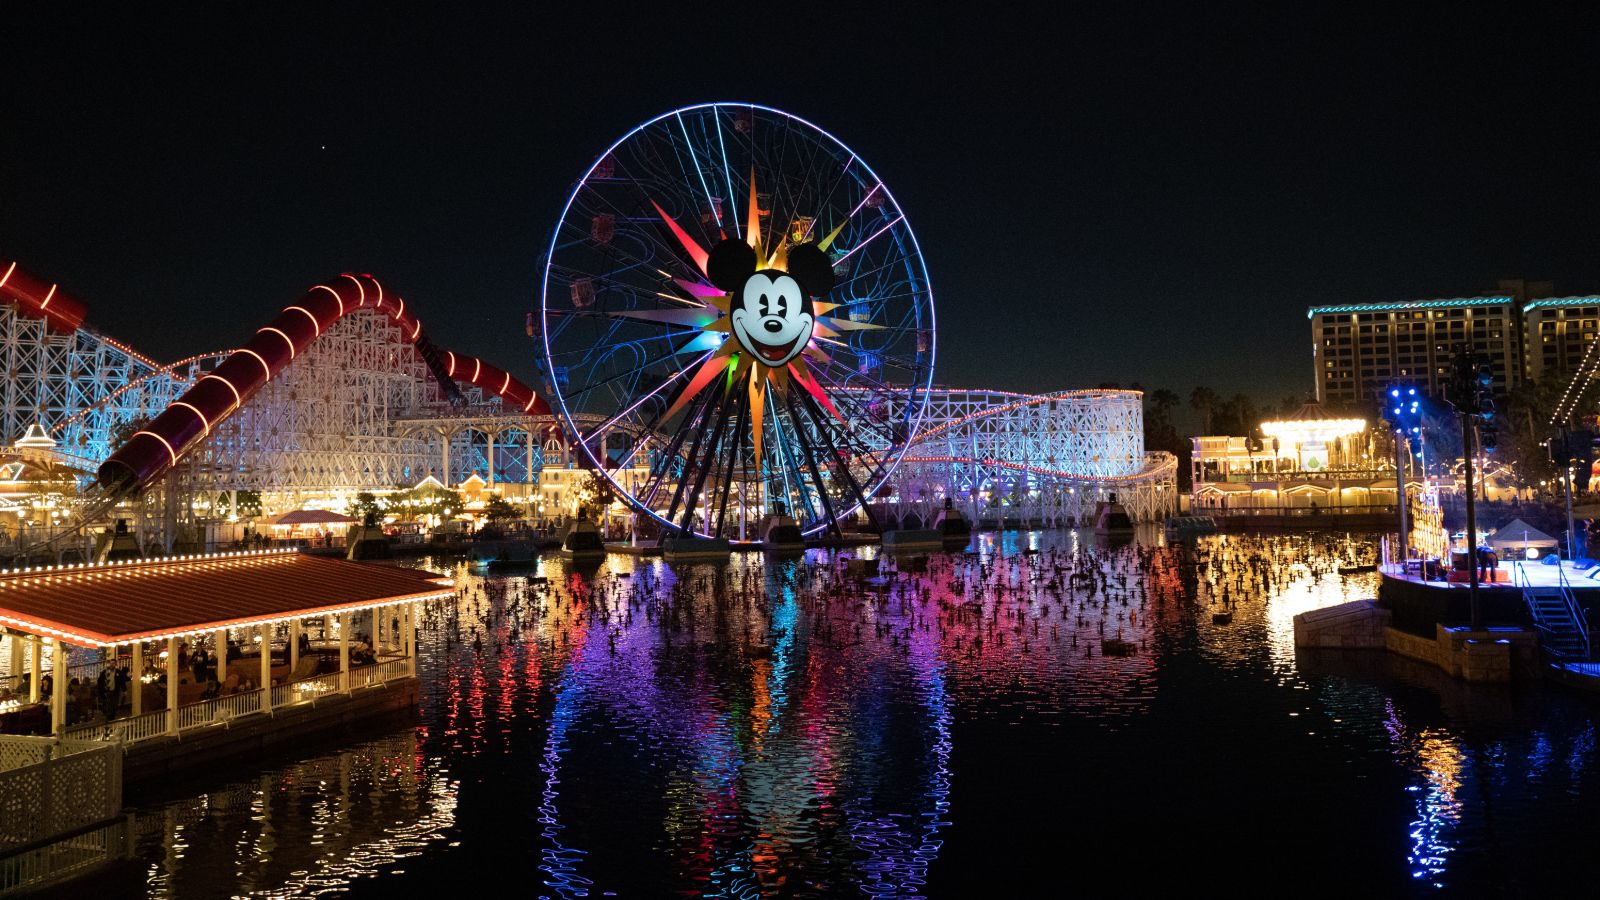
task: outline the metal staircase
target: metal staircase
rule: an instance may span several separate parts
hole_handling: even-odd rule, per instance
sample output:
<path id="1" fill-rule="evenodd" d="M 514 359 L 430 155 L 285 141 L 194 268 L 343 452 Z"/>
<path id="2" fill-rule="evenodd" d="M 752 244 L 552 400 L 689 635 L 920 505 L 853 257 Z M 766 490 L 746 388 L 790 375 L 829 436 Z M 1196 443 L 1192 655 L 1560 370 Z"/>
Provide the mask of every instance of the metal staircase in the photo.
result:
<path id="1" fill-rule="evenodd" d="M 1558 662 L 1577 662 L 1589 660 L 1591 651 L 1588 630 L 1581 610 L 1567 580 L 1565 566 L 1557 566 L 1558 581 L 1556 585 L 1531 585 L 1521 563 L 1516 564 L 1517 581 L 1540 635 L 1540 647 Z"/>

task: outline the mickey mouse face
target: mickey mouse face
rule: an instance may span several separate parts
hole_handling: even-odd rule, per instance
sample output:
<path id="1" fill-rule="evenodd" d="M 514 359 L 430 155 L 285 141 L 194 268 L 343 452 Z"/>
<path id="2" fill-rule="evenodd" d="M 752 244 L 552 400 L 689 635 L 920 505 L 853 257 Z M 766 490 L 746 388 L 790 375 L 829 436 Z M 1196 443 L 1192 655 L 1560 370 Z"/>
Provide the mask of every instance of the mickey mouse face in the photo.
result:
<path id="1" fill-rule="evenodd" d="M 809 303 L 797 281 L 786 273 L 772 269 L 754 273 L 745 281 L 736 298 L 737 304 L 731 311 L 731 330 L 744 349 L 770 367 L 782 366 L 801 352 L 810 338 L 814 321 L 809 309 Z"/>
<path id="2" fill-rule="evenodd" d="M 782 366 L 800 354 L 811 338 L 814 322 L 810 297 L 823 295 L 831 289 L 833 278 L 832 267 L 825 253 L 812 244 L 798 245 L 787 252 L 787 271 L 768 269 L 756 271 L 756 252 L 741 241 L 725 240 L 712 250 L 707 267 L 712 283 L 734 295 L 730 313 L 731 331 L 743 350 L 770 367 Z"/>

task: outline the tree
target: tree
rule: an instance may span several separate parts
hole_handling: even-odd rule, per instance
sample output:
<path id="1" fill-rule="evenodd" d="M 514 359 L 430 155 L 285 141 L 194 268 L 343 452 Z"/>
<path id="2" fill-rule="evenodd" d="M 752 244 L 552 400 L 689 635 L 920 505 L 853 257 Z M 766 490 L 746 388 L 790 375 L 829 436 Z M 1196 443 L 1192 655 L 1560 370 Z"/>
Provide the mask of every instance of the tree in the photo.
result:
<path id="1" fill-rule="evenodd" d="M 1213 430 L 1213 417 L 1219 398 L 1215 391 L 1208 387 L 1202 386 L 1196 386 L 1191 393 L 1189 400 L 1190 405 L 1201 417 L 1201 434 L 1208 435 L 1217 433 Z"/>
<path id="2" fill-rule="evenodd" d="M 615 489 L 611 483 L 603 474 L 596 470 L 589 471 L 586 478 L 579 487 L 577 492 L 580 499 L 584 504 L 594 508 L 598 511 L 602 511 L 610 506 L 618 498 Z"/>
<path id="3" fill-rule="evenodd" d="M 383 508 L 375 495 L 370 492 L 358 492 L 348 507 L 348 513 L 361 519 L 364 525 L 369 527 L 375 525 L 383 512 Z"/>
<path id="4" fill-rule="evenodd" d="M 522 518 L 523 514 L 519 507 L 496 495 L 490 499 L 486 505 L 484 512 L 486 518 L 491 522 L 501 522 L 514 519 Z"/>

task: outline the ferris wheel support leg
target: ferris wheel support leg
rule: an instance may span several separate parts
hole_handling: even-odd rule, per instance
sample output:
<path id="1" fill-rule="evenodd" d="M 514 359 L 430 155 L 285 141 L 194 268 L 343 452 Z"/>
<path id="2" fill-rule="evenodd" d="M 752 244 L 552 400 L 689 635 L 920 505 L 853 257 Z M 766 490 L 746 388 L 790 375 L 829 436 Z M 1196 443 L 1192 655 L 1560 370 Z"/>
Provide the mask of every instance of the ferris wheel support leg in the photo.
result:
<path id="1" fill-rule="evenodd" d="M 819 432 L 823 435 L 833 459 L 840 461 L 839 470 L 867 518 L 873 531 L 881 533 L 882 529 L 861 487 L 849 470 L 849 466 L 840 455 L 829 430 L 825 428 L 819 428 Z M 808 395 L 803 395 L 802 399 L 815 419 L 820 418 L 823 414 L 818 403 Z"/>
<path id="2" fill-rule="evenodd" d="M 749 405 L 749 393 L 743 390 L 738 395 L 735 401 L 739 408 L 738 416 L 735 426 L 735 451 L 728 456 L 724 477 L 722 495 L 717 518 L 716 535 L 720 537 L 723 531 L 729 497 L 733 485 L 732 476 L 735 462 L 743 454 L 745 428 Z M 741 527 L 741 540 L 744 535 Z"/>
<path id="3" fill-rule="evenodd" d="M 703 458 L 697 467 L 695 482 L 686 504 L 682 523 L 685 531 L 692 531 L 694 512 L 699 502 L 706 478 L 715 467 L 714 455 L 725 431 L 727 423 L 725 404 L 718 402 L 711 439 L 707 447 Z M 712 521 L 709 499 L 705 515 L 705 524 L 708 532 Z"/>
<path id="4" fill-rule="evenodd" d="M 689 452 L 685 458 L 685 467 L 679 479 L 665 519 L 670 524 L 677 511 L 679 503 L 684 500 L 684 496 L 691 471 L 690 467 L 698 457 L 704 437 L 711 406 L 721 398 L 724 388 L 720 380 L 696 411 L 689 414 L 700 421 L 700 426 L 694 430 L 694 438 Z M 684 519 L 686 524 L 692 514 L 693 502 L 691 497 Z"/>
<path id="5" fill-rule="evenodd" d="M 794 430 L 824 509 L 828 529 L 837 537 L 842 533 L 825 485 L 822 481 L 813 450 L 803 427 L 799 427 L 799 420 L 792 396 L 786 399 L 789 411 L 796 426 Z"/>

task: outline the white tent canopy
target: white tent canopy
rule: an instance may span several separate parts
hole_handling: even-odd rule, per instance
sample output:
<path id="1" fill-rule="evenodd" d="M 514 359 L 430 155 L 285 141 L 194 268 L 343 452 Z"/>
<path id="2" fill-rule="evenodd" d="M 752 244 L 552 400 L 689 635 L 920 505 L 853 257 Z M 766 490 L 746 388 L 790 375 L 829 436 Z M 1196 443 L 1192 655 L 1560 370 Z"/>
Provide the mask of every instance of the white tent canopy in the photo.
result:
<path id="1" fill-rule="evenodd" d="M 1533 527 L 1518 517 L 1500 527 L 1488 541 L 1492 549 L 1503 555 L 1507 549 L 1524 550 L 1530 547 L 1542 550 L 1547 549 L 1555 552 L 1559 547 L 1559 540 Z"/>

